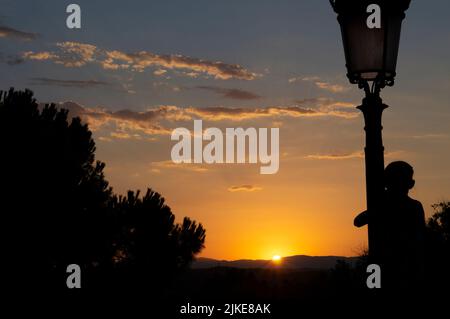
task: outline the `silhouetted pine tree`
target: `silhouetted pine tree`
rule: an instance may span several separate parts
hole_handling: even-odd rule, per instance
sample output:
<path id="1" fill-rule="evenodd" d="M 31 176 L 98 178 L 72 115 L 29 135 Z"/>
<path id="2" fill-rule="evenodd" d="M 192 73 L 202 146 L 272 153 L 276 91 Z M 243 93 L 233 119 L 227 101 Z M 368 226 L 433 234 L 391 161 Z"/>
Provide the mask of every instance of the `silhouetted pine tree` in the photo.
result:
<path id="1" fill-rule="evenodd" d="M 127 196 L 114 196 L 103 174 L 105 164 L 95 160 L 95 144 L 88 126 L 78 118 L 68 119 L 68 110 L 59 109 L 53 104 L 40 107 L 29 90 L 16 91 L 10 88 L 9 92 L 0 92 L 0 213 L 5 245 L 4 252 L 9 278 L 15 286 L 33 288 L 66 288 L 66 265 L 74 263 L 81 266 L 84 287 L 104 287 L 115 286 L 116 280 L 131 287 L 148 281 L 149 277 L 166 278 L 182 267 L 186 266 L 203 247 L 205 236 L 204 228 L 186 218 L 181 225 L 176 225 L 174 216 L 159 194 L 149 190 L 143 198 L 139 198 L 139 193 L 129 192 Z"/>

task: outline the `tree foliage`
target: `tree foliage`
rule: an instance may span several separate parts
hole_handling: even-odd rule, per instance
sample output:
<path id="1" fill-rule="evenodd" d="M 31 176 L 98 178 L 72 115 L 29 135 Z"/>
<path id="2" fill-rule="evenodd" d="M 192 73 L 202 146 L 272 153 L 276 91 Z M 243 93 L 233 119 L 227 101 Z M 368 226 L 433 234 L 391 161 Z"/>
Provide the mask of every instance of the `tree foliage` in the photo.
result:
<path id="1" fill-rule="evenodd" d="M 90 129 L 77 117 L 70 120 L 67 110 L 57 108 L 55 104 L 39 105 L 30 90 L 18 91 L 11 89 L 7 92 L 0 92 L 0 130 L 1 212 L 2 224 L 7 227 L 8 250 L 11 272 L 15 274 L 15 280 L 27 281 L 23 276 L 30 268 L 38 269 L 44 284 L 65 287 L 65 271 L 68 264 L 75 263 L 81 265 L 85 286 L 101 286 L 120 278 L 123 284 L 145 283 L 149 273 L 159 278 L 169 277 L 178 270 L 188 265 L 204 246 L 205 231 L 202 225 L 185 218 L 181 224 L 175 224 L 175 216 L 159 194 L 149 189 L 141 198 L 138 192 L 129 191 L 126 196 L 115 195 L 104 175 L 105 163 L 95 160 L 96 147 Z"/>
<path id="2" fill-rule="evenodd" d="M 448 270 L 450 269 L 450 202 L 444 200 L 443 202 L 433 205 L 435 211 L 433 215 L 428 219 L 427 224 L 426 249 L 428 270 L 427 272 L 431 279 L 429 280 L 437 284 L 447 285 L 450 284 L 450 274 Z"/>
<path id="3" fill-rule="evenodd" d="M 437 236 L 442 243 L 448 245 L 450 242 L 450 202 L 443 202 L 433 205 L 435 212 L 432 217 L 428 220 L 427 225 L 428 229 Z"/>

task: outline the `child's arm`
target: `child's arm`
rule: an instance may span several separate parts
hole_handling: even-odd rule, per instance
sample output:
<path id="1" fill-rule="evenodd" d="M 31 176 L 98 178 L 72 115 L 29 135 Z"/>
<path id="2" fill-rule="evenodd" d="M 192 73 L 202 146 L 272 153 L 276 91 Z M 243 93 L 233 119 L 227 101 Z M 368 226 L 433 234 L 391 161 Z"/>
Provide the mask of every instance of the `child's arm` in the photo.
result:
<path id="1" fill-rule="evenodd" d="M 368 211 L 364 211 L 355 217 L 354 222 L 354 226 L 359 227 L 361 227 L 368 224 L 368 215 L 369 215 Z"/>

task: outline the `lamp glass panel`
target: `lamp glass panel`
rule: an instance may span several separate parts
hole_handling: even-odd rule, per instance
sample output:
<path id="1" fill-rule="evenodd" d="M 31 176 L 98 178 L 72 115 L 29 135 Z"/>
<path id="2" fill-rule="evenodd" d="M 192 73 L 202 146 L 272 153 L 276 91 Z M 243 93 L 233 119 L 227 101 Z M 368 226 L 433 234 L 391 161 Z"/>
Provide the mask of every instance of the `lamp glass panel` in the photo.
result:
<path id="1" fill-rule="evenodd" d="M 360 74 L 361 77 L 370 80 L 374 80 L 378 73 L 384 71 L 384 48 L 385 44 L 384 25 L 382 24 L 380 29 L 369 29 L 366 24 L 366 19 L 363 15 L 355 17 L 346 17 L 342 22 L 344 23 L 342 31 L 345 32 L 346 42 L 347 46 L 346 51 L 348 73 L 353 74 Z"/>
<path id="2" fill-rule="evenodd" d="M 399 15 L 392 15 L 387 17 L 387 21 L 388 28 L 386 36 L 386 43 L 385 66 L 385 71 L 391 75 L 395 74 L 396 67 L 399 48 L 400 36 L 401 31 L 402 17 Z M 386 74 L 387 78 L 389 76 Z"/>

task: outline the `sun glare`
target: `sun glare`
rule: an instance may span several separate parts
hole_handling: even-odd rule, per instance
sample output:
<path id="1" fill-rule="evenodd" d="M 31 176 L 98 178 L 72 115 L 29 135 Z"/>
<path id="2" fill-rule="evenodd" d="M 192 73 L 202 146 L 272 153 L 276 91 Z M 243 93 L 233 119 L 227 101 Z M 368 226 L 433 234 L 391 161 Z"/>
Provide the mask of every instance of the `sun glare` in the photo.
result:
<path id="1" fill-rule="evenodd" d="M 272 257 L 272 261 L 277 263 L 281 261 L 281 256 L 277 255 L 275 255 Z"/>

